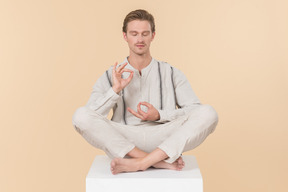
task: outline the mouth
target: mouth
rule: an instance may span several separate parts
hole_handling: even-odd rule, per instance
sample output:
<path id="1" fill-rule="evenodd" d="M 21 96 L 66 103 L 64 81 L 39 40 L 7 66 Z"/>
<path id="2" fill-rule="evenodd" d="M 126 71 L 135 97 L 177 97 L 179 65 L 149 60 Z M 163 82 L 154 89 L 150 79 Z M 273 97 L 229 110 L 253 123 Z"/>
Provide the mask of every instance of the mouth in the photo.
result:
<path id="1" fill-rule="evenodd" d="M 135 46 L 139 47 L 144 47 L 146 45 L 140 44 Z"/>

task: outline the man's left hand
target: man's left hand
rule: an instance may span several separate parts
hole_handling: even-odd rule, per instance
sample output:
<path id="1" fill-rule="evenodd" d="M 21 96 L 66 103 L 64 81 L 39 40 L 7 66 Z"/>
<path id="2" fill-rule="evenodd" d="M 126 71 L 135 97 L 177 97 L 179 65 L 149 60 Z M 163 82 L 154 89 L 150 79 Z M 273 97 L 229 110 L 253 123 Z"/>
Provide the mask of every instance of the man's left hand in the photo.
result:
<path id="1" fill-rule="evenodd" d="M 136 112 L 130 108 L 128 106 L 127 110 L 135 116 L 143 120 L 150 121 L 156 121 L 160 119 L 160 115 L 158 111 L 152 104 L 145 102 L 140 102 L 137 106 L 137 112 Z M 148 108 L 147 112 L 142 111 L 141 109 L 141 105 L 143 105 L 147 107 Z"/>

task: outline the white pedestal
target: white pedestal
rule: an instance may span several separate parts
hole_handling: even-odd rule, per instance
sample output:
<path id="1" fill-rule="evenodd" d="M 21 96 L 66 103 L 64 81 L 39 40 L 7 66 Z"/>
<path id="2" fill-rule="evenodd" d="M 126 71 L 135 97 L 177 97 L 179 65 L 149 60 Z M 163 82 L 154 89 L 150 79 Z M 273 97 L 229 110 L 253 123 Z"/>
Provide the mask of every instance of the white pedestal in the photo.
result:
<path id="1" fill-rule="evenodd" d="M 110 171 L 110 164 L 111 160 L 107 156 L 103 155 L 100 155 L 95 158 L 93 163 L 86 177 L 86 192 L 179 192 L 203 192 L 203 182 L 199 167 L 198 167 L 195 156 L 183 156 L 185 163 L 185 168 L 181 171 L 170 170 L 164 169 L 156 169 L 150 168 L 145 171 L 134 172 L 128 173 L 120 173 L 114 176 Z"/>

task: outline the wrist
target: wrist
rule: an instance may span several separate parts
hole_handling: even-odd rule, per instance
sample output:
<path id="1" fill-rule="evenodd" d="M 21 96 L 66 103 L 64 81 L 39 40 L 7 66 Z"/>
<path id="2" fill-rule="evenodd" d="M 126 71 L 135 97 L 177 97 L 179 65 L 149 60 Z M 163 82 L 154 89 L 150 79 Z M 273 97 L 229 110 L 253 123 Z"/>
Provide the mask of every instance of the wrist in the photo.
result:
<path id="1" fill-rule="evenodd" d="M 157 111 L 158 112 L 156 117 L 156 121 L 160 120 L 160 113 Z"/>
<path id="2" fill-rule="evenodd" d="M 115 93 L 119 94 L 122 89 L 118 87 L 114 86 L 112 88 Z"/>

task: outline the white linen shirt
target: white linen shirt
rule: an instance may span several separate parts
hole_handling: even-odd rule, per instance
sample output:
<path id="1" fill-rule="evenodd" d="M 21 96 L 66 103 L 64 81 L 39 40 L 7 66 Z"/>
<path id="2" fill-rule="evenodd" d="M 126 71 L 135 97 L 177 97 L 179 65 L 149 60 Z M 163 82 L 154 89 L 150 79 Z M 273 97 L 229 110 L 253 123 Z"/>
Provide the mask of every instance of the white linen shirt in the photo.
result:
<path id="1" fill-rule="evenodd" d="M 124 61 L 116 66 L 118 67 L 126 62 L 128 63 L 125 68 L 131 69 L 134 73 L 131 82 L 118 94 L 113 91 L 112 86 L 112 74 L 113 66 L 110 67 L 96 82 L 93 87 L 93 90 L 87 104 L 87 106 L 104 116 L 107 116 L 110 110 L 113 109 L 113 116 L 111 120 L 117 122 L 130 125 L 153 125 L 170 121 L 175 119 L 180 116 L 187 114 L 194 105 L 199 105 L 200 101 L 195 94 L 185 76 L 181 71 L 162 61 L 158 61 L 152 57 L 151 63 L 141 70 L 141 75 L 128 61 L 128 57 L 126 57 Z M 127 111 L 128 106 L 137 112 L 137 106 L 139 102 L 144 102 L 144 101 L 153 105 L 159 112 L 160 116 L 160 120 L 154 122 L 150 121 L 143 121 Z M 123 78 L 125 79 L 131 74 L 128 72 L 123 72 Z M 146 106 L 141 105 L 142 111 L 147 111 Z M 162 104 L 162 110 L 161 107 L 161 102 Z"/>

